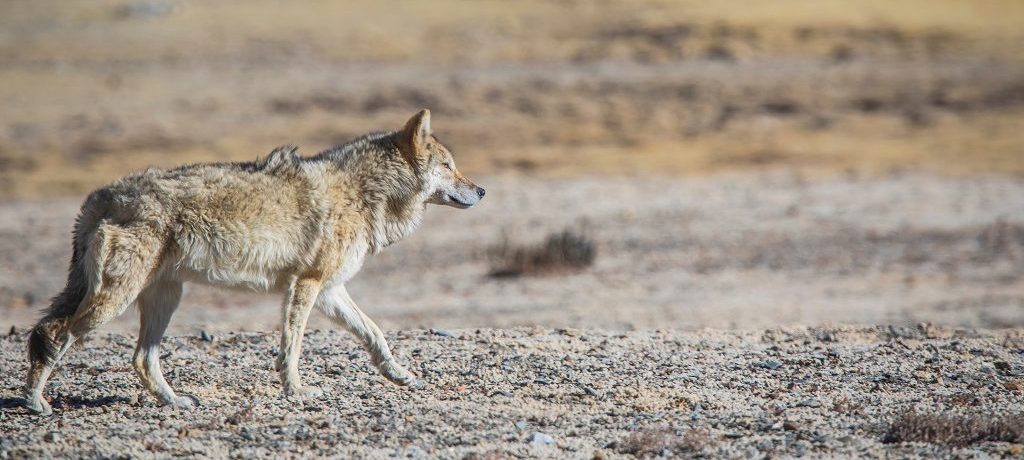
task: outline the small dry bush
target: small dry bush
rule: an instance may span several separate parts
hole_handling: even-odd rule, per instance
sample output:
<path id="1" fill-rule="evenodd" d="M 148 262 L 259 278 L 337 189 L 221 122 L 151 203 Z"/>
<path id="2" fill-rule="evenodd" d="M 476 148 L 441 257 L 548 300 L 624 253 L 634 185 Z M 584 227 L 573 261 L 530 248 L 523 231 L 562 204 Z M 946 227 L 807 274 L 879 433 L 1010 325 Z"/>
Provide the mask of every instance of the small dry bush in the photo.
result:
<path id="1" fill-rule="evenodd" d="M 527 275 L 547 275 L 580 270 L 593 264 L 596 257 L 596 243 L 581 230 L 566 229 L 560 232 L 548 235 L 543 243 L 535 245 L 523 245 L 512 243 L 508 235 L 504 236 L 502 242 L 490 249 L 489 256 L 492 265 L 490 275 L 494 277 L 513 277 Z"/>
<path id="2" fill-rule="evenodd" d="M 676 434 L 671 428 L 664 426 L 657 426 L 631 433 L 616 444 L 616 453 L 633 455 L 637 457 L 654 457 L 672 454 L 691 454 L 700 452 L 709 447 L 713 442 L 708 432 L 699 430 L 689 430 L 681 435 Z"/>
<path id="3" fill-rule="evenodd" d="M 958 447 L 962 447 L 981 442 L 1001 442 L 1024 443 L 1024 414 L 997 416 L 974 414 L 976 415 L 959 415 L 944 413 L 921 413 L 913 411 L 897 417 L 892 421 L 883 442 L 895 443 L 902 442 L 925 442 Z"/>

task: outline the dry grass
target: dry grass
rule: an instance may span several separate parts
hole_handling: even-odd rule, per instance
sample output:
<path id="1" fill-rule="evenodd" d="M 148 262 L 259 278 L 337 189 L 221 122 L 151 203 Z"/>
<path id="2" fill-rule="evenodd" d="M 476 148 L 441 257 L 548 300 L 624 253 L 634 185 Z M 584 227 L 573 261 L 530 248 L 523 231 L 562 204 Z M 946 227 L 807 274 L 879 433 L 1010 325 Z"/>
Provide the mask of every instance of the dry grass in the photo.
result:
<path id="1" fill-rule="evenodd" d="M 0 198 L 79 194 L 133 170 L 199 161 L 250 160 L 281 144 L 297 143 L 308 153 L 368 131 L 397 127 L 413 111 L 427 105 L 436 111 L 436 130 L 455 148 L 462 169 L 471 174 L 515 170 L 531 174 L 700 174 L 722 170 L 785 167 L 827 172 L 887 172 L 893 169 L 923 169 L 946 173 L 1024 173 L 1024 91 L 1019 83 L 1024 72 L 1024 5 L 1017 1 L 953 1 L 859 2 L 792 0 L 764 4 L 612 1 L 599 3 L 532 0 L 519 2 L 441 0 L 437 2 L 313 2 L 300 8 L 274 1 L 102 0 L 94 2 L 14 2 L 0 20 Z"/>
<path id="2" fill-rule="evenodd" d="M 560 232 L 548 235 L 543 243 L 535 245 L 524 245 L 513 243 L 506 234 L 502 241 L 488 252 L 492 262 L 491 277 L 514 277 L 528 275 L 536 276 L 556 274 L 581 270 L 593 264 L 597 254 L 596 243 L 581 230 L 566 229 Z"/>
<path id="3" fill-rule="evenodd" d="M 978 414 L 970 415 L 957 415 L 945 413 L 924 413 L 912 411 L 895 418 L 891 423 L 883 441 L 890 443 L 903 442 L 922 442 L 959 447 L 963 447 L 982 442 L 999 442 L 1024 443 L 1024 414 L 994 416 Z"/>
<path id="4" fill-rule="evenodd" d="M 616 443 L 616 452 L 641 457 L 657 457 L 698 453 L 712 446 L 714 441 L 706 431 L 690 429 L 680 435 L 667 426 L 658 426 L 644 429 L 631 433 Z"/>

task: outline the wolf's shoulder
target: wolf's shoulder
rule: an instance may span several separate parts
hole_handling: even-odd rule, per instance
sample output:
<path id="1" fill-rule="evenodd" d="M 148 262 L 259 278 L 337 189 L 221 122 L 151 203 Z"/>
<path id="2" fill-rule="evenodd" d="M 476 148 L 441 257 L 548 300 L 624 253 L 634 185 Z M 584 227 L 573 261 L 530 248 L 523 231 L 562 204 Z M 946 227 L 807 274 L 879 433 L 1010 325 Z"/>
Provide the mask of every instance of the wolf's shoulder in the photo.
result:
<path id="1" fill-rule="evenodd" d="M 268 173 L 295 172 L 301 168 L 302 159 L 298 153 L 298 147 L 291 145 L 276 147 L 272 152 L 265 157 L 258 160 L 253 164 L 255 170 Z"/>

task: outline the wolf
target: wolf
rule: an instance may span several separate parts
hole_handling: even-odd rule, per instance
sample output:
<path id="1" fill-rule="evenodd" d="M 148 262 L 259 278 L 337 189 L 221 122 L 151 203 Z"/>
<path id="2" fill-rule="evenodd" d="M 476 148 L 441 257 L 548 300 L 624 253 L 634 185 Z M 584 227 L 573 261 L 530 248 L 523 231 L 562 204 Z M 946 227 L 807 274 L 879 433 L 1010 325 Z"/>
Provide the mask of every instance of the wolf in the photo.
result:
<path id="1" fill-rule="evenodd" d="M 401 130 L 369 134 L 311 157 L 300 157 L 295 147 L 281 147 L 256 162 L 194 164 L 173 169 L 151 169 L 122 178 L 89 194 L 74 225 L 72 252 L 67 282 L 28 337 L 29 369 L 25 390 L 27 408 L 42 415 L 53 411 L 43 396 L 44 385 L 58 361 L 79 338 L 124 312 L 134 302 L 140 314 L 140 330 L 132 364 L 144 387 L 162 404 L 186 408 L 200 404 L 196 397 L 177 395 L 163 378 L 159 361 L 159 344 L 181 297 L 184 283 L 190 282 L 284 294 L 280 350 L 274 362 L 286 396 L 317 397 L 320 390 L 302 385 L 298 369 L 301 341 L 308 316 L 314 307 L 354 334 L 369 353 L 373 364 L 385 378 L 398 385 L 418 384 L 416 377 L 395 360 L 379 327 L 359 309 L 346 290 L 345 284 L 358 272 L 366 256 L 376 253 L 406 236 L 420 225 L 427 203 L 466 209 L 481 201 L 486 191 L 458 172 L 450 151 L 432 134 L 429 111 L 425 109 L 412 116 Z"/>

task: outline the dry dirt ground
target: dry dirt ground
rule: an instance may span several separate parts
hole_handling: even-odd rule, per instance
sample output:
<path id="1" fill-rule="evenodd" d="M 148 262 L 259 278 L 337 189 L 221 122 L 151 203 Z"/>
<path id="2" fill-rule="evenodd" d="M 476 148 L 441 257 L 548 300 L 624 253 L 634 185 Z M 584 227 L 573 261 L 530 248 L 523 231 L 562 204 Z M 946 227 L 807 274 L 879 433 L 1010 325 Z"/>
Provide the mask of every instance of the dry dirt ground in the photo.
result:
<path id="1" fill-rule="evenodd" d="M 811 180 L 790 172 L 720 175 L 703 179 L 655 178 L 583 178 L 552 180 L 523 177 L 476 177 L 489 191 L 486 199 L 473 209 L 430 208 L 423 226 L 406 240 L 369 259 L 349 288 L 357 302 L 386 329 L 532 326 L 605 328 L 621 330 L 656 328 L 750 328 L 798 324 L 914 324 L 924 321 L 945 325 L 991 328 L 1024 327 L 1024 180 L 1002 177 L 946 178 L 927 175 Z M 29 328 L 42 306 L 63 286 L 76 201 L 14 202 L 0 205 L 0 327 Z M 505 235 L 514 242 L 533 243 L 564 227 L 581 227 L 598 246 L 595 264 L 582 272 L 506 279 L 487 276 L 492 266 L 485 253 Z M 190 288 L 171 326 L 171 333 L 273 330 L 279 324 L 280 298 L 197 286 Z M 134 333 L 138 319 L 131 310 L 106 328 Z M 313 328 L 333 327 L 316 312 L 311 318 Z"/>
<path id="2" fill-rule="evenodd" d="M 411 330 L 388 335 L 401 361 L 409 363 L 428 385 L 415 391 L 391 386 L 372 370 L 366 355 L 344 332 L 320 331 L 307 334 L 302 370 L 307 382 L 326 390 L 322 400 L 289 401 L 280 397 L 271 365 L 278 337 L 264 333 L 225 334 L 209 342 L 194 336 L 168 339 L 163 363 L 172 385 L 203 400 L 202 407 L 189 411 L 159 407 L 143 394 L 130 364 L 133 337 L 100 333 L 69 355 L 53 382 L 54 415 L 45 419 L 28 414 L 14 397 L 26 367 L 22 356 L 24 333 L 0 338 L 0 405 L 0 457 L 207 457 L 302 456 L 441 458 L 580 458 L 651 455 L 751 458 L 784 456 L 966 458 L 1020 456 L 1023 442 L 1024 336 L 1018 331 L 992 332 L 926 327 L 796 328 L 738 332 L 710 331 L 688 332 L 642 331 L 619 333 L 596 330 L 527 328 L 436 331 Z M 900 425 L 900 416 L 912 412 L 934 414 L 975 414 L 987 420 L 1004 420 L 1005 427 L 960 445 L 891 441 L 926 439 L 932 426 Z"/>

